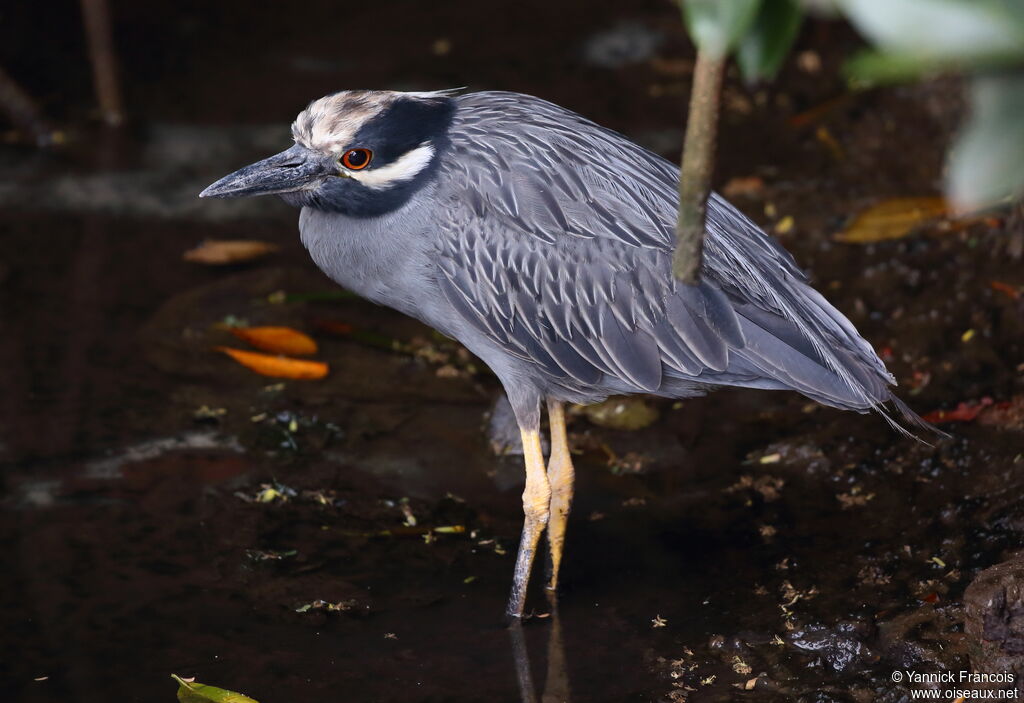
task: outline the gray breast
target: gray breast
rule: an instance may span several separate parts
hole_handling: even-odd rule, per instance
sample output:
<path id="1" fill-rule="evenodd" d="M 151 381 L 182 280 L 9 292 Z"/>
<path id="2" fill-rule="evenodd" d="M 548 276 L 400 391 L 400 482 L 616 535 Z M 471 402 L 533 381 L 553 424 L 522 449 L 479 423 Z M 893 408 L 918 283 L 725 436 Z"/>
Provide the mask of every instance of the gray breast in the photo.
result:
<path id="1" fill-rule="evenodd" d="M 434 266 L 430 253 L 436 236 L 427 206 L 414 200 L 396 211 L 380 217 L 363 218 L 309 208 L 302 208 L 299 220 L 300 238 L 314 262 L 333 280 L 345 288 L 377 304 L 393 308 L 451 336 L 456 334 L 449 305 L 437 287 Z"/>

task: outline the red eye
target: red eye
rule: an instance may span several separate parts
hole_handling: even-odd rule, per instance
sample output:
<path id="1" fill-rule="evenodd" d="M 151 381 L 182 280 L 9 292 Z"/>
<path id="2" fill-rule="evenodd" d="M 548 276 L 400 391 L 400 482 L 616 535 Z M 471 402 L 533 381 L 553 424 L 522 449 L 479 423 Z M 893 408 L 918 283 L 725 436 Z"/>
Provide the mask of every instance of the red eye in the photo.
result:
<path id="1" fill-rule="evenodd" d="M 342 157 L 341 161 L 344 166 L 351 170 L 360 170 L 366 168 L 370 163 L 372 159 L 372 153 L 369 149 L 357 148 L 348 150 Z"/>

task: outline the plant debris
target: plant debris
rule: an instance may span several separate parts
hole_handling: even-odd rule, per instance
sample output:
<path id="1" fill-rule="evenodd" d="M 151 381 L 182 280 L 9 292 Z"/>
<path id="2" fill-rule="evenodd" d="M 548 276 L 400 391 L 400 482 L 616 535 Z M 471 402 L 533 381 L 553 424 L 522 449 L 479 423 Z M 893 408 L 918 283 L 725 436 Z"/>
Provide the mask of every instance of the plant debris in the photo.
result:
<path id="1" fill-rule="evenodd" d="M 252 495 L 238 491 L 234 495 L 241 500 L 248 503 L 269 503 L 277 501 L 286 502 L 298 495 L 294 489 L 276 482 L 272 484 L 268 483 L 260 484 L 258 490 Z"/>
<path id="2" fill-rule="evenodd" d="M 745 474 L 740 476 L 739 480 L 724 490 L 727 494 L 747 490 L 753 490 L 760 494 L 765 502 L 773 502 L 779 498 L 781 490 L 785 484 L 784 479 L 767 475 L 762 475 L 755 478 L 749 474 Z"/>
<path id="3" fill-rule="evenodd" d="M 193 419 L 197 422 L 210 422 L 215 423 L 220 421 L 220 419 L 227 415 L 227 408 L 219 407 L 214 408 L 207 405 L 202 405 L 193 412 Z"/>
<path id="4" fill-rule="evenodd" d="M 295 613 L 305 613 L 314 610 L 323 610 L 327 612 L 347 612 L 351 611 L 357 607 L 358 603 L 355 599 L 351 599 L 337 602 L 330 602 L 320 599 L 302 605 L 295 609 Z"/>
<path id="5" fill-rule="evenodd" d="M 279 550 L 265 550 L 251 549 L 246 551 L 247 556 L 252 560 L 257 562 L 268 561 L 280 561 L 297 555 L 298 551 L 294 549 L 278 551 Z"/>

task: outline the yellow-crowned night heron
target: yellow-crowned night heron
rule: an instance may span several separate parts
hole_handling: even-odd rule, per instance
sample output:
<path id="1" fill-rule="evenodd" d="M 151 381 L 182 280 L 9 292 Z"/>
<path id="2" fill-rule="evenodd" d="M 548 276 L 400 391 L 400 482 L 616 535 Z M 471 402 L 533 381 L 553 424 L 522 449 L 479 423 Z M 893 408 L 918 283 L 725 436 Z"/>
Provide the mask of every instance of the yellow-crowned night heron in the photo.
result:
<path id="1" fill-rule="evenodd" d="M 622 137 L 554 104 L 519 93 L 481 92 L 457 96 L 450 92 L 345 91 L 314 101 L 293 122 L 294 147 L 223 178 L 203 191 L 203 197 L 232 197 L 276 193 L 300 209 L 300 237 L 318 266 L 339 284 L 374 302 L 397 309 L 458 340 L 491 367 L 504 386 L 520 427 L 526 468 L 525 519 L 507 614 L 521 618 L 528 579 L 541 533 L 547 528 L 551 565 L 548 588 L 555 590 L 573 489 L 573 469 L 566 437 L 563 403 L 593 403 L 614 394 L 647 393 L 676 398 L 697 396 L 722 386 L 794 390 L 825 405 L 864 412 L 891 403 L 911 421 L 918 420 L 888 389 L 894 378 L 849 321 L 810 286 L 787 252 L 717 194 L 709 200 L 702 281 L 697 287 L 677 283 L 670 273 L 677 205 L 678 167 Z M 540 441 L 540 404 L 547 401 L 552 444 L 546 469 Z"/>

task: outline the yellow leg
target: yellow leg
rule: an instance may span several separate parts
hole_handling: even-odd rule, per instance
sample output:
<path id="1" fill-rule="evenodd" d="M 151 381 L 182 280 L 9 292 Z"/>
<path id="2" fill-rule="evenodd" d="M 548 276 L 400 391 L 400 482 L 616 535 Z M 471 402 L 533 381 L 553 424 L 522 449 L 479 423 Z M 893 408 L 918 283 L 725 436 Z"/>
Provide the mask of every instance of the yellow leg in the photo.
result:
<path id="1" fill-rule="evenodd" d="M 535 430 L 521 430 L 526 474 L 526 485 L 523 495 L 524 517 L 524 525 L 513 578 L 512 589 L 507 608 L 507 616 L 514 618 L 522 618 L 529 578 L 538 542 L 548 522 L 551 493 L 545 468 L 539 432 Z"/>
<path id="2" fill-rule="evenodd" d="M 567 521 L 571 508 L 574 485 L 574 470 L 567 438 L 563 402 L 548 400 L 551 446 L 547 474 L 551 492 L 550 509 L 550 522 L 548 526 L 548 537 L 550 561 L 550 571 L 547 589 L 554 591 L 557 587 L 559 570 L 561 565 Z"/>

